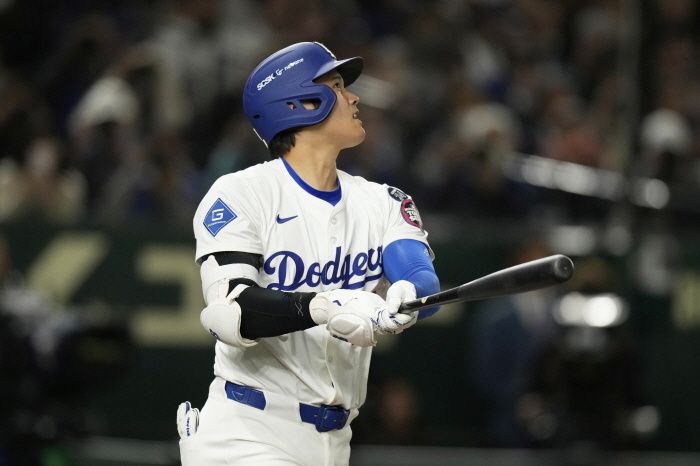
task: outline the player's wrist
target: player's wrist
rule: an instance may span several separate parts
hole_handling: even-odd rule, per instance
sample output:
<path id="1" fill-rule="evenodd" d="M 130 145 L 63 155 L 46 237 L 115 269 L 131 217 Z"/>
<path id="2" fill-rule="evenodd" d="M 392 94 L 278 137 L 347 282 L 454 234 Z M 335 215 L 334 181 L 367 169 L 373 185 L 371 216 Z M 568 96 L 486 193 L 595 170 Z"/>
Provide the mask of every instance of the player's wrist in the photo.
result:
<path id="1" fill-rule="evenodd" d="M 328 298 L 329 292 L 322 292 L 317 294 L 309 301 L 309 312 L 311 317 L 314 322 L 318 325 L 326 324 L 328 319 L 328 309 L 330 305 Z"/>
<path id="2" fill-rule="evenodd" d="M 340 289 L 321 292 L 317 293 L 309 302 L 309 311 L 312 319 L 317 325 L 327 324 L 329 319 L 334 315 L 341 311 L 343 307 L 361 292 L 349 290 Z"/>

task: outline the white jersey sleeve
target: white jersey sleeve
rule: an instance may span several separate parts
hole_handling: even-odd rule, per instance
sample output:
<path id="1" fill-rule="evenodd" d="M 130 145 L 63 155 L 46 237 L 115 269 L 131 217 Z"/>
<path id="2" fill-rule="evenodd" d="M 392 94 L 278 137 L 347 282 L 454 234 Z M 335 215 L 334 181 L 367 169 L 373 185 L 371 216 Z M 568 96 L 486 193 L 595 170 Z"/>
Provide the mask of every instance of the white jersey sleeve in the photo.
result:
<path id="1" fill-rule="evenodd" d="M 259 201 L 249 179 L 236 173 L 223 176 L 214 183 L 201 202 L 194 217 L 193 226 L 196 242 L 196 259 L 215 252 L 236 251 L 258 254 L 264 253 L 260 232 L 261 225 Z"/>
<path id="2" fill-rule="evenodd" d="M 387 228 L 383 240 L 383 244 L 384 250 L 392 242 L 403 239 L 415 239 L 427 245 L 430 252 L 431 260 L 434 260 L 434 254 L 427 241 L 428 233 L 425 231 L 421 217 L 415 203 L 411 197 L 397 188 L 391 187 L 386 184 L 382 186 L 384 201 L 388 214 L 388 219 Z"/>

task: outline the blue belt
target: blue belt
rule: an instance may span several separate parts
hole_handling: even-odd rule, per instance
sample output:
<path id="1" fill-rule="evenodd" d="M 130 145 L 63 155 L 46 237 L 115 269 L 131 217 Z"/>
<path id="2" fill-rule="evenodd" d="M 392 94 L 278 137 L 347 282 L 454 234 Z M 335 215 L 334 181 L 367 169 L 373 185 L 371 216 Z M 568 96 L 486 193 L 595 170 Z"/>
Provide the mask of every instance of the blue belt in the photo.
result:
<path id="1" fill-rule="evenodd" d="M 302 403 L 299 403 L 299 409 L 301 420 L 304 422 L 314 424 L 318 432 L 327 432 L 331 430 L 341 429 L 346 425 L 350 412 L 340 406 L 333 406 L 323 405 L 319 407 Z M 226 382 L 225 389 L 228 398 L 234 401 L 251 406 L 258 409 L 263 410 L 266 405 L 265 397 L 262 391 L 245 386 L 235 384 L 230 382 Z"/>
<path id="2" fill-rule="evenodd" d="M 234 401 L 254 407 L 261 410 L 265 409 L 266 403 L 264 395 L 261 391 L 253 389 L 249 387 L 235 384 L 227 381 L 225 385 L 225 390 L 228 398 Z"/>

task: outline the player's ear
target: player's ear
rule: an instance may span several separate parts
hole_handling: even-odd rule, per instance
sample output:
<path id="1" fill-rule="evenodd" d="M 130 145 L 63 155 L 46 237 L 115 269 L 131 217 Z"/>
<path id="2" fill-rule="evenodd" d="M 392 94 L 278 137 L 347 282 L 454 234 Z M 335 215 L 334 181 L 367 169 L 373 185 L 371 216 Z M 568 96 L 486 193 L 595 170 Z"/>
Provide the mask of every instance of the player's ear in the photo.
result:
<path id="1" fill-rule="evenodd" d="M 302 100 L 300 101 L 303 106 L 308 110 L 314 110 L 319 108 L 321 104 L 321 100 L 319 99 L 310 99 L 306 100 Z"/>

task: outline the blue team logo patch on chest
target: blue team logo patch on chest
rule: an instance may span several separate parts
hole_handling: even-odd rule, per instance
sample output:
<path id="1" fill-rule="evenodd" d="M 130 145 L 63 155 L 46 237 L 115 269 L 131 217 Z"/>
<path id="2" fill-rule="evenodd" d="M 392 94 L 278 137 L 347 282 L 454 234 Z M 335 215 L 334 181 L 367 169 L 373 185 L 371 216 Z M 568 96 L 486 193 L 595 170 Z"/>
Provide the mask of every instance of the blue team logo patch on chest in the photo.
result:
<path id="1" fill-rule="evenodd" d="M 221 199 L 217 199 L 206 215 L 203 224 L 212 235 L 216 236 L 219 231 L 232 221 L 238 217 Z"/>

